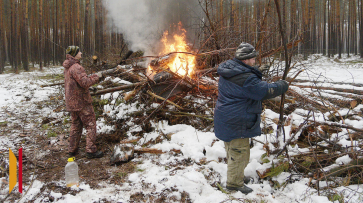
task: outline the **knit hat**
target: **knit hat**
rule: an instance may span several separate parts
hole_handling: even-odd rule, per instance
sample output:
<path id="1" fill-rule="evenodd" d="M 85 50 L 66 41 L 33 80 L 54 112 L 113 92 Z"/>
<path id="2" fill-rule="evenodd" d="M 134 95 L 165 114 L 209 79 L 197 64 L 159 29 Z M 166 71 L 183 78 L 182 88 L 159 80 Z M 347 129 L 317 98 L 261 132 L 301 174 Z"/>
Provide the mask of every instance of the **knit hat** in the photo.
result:
<path id="1" fill-rule="evenodd" d="M 69 54 L 74 57 L 78 54 L 79 50 L 79 47 L 77 46 L 71 45 L 73 46 L 68 46 L 68 48 L 66 50 L 66 54 Z"/>
<path id="2" fill-rule="evenodd" d="M 249 59 L 254 58 L 256 57 L 258 53 L 252 45 L 248 43 L 244 42 L 242 42 L 238 47 L 235 54 L 235 58 L 236 58 L 240 60 L 245 60 Z"/>

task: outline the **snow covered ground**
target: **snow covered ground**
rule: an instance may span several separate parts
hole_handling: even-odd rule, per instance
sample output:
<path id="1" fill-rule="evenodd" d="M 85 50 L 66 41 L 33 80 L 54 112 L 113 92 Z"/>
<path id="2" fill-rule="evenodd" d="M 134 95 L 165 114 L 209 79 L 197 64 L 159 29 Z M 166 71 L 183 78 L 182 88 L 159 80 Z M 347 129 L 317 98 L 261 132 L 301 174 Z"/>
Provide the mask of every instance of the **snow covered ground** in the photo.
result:
<path id="1" fill-rule="evenodd" d="M 81 182 L 79 188 L 72 187 L 70 194 L 65 194 L 54 192 L 49 189 L 41 191 L 45 183 L 34 178 L 33 182 L 24 183 L 24 190 L 20 202 L 49 202 L 50 198 L 54 202 L 132 202 L 135 197 L 148 202 L 158 202 L 162 201 L 175 202 L 272 202 L 279 203 L 283 202 L 320 203 L 331 202 L 324 194 L 318 195 L 318 191 L 308 186 L 309 178 L 296 174 L 284 172 L 270 180 L 259 180 L 256 170 L 263 171 L 271 166 L 273 161 L 277 163 L 282 160 L 275 159 L 273 155 L 265 157 L 269 162 L 262 161 L 261 157 L 266 153 L 261 143 L 269 142 L 271 150 L 275 147 L 270 143 L 280 142 L 283 147 L 282 137 L 276 138 L 276 124 L 272 121 L 280 115 L 267 108 L 264 112 L 265 122 L 260 124 L 273 126 L 273 132 L 255 138 L 258 142 L 254 142 L 254 146 L 251 150 L 250 162 L 245 171 L 245 175 L 253 178 L 252 182 L 247 185 L 255 191 L 247 195 L 237 192 L 226 194 L 217 188 L 218 182 L 225 188 L 227 166 L 223 159 L 226 155 L 224 148 L 224 143 L 216 138 L 213 132 L 203 132 L 191 126 L 182 124 L 176 125 L 170 125 L 165 121 L 151 124 L 156 130 L 146 134 L 137 142 L 136 146 L 140 146 L 150 141 L 155 140 L 162 134 L 171 136 L 170 140 L 166 140 L 148 147 L 160 149 L 167 152 L 159 155 L 151 154 L 142 154 L 131 161 L 137 163 L 137 170 L 128 175 L 127 182 L 120 184 L 110 184 L 105 181 L 99 183 L 99 189 L 91 188 L 86 182 Z M 345 58 L 339 61 L 313 54 L 307 61 L 303 61 L 297 68 L 306 69 L 296 79 L 323 82 L 314 84 L 331 87 L 363 90 L 363 88 L 353 84 L 363 84 L 363 61 L 357 57 Z M 17 74 L 6 74 L 0 75 L 0 98 L 1 114 L 12 112 L 25 115 L 26 111 L 19 111 L 18 105 L 26 100 L 28 95 L 32 95 L 31 101 L 26 103 L 27 107 L 20 110 L 31 111 L 34 106 L 34 102 L 40 101 L 59 91 L 58 87 L 38 88 L 45 81 L 36 79 L 39 75 L 56 74 L 62 73 L 63 67 L 59 68 L 47 69 L 43 72 L 36 71 Z M 352 185 L 335 189 L 336 193 L 344 197 L 344 202 L 363 202 L 363 185 Z M 0 135 L 0 154 L 7 154 L 8 148 L 15 148 L 14 144 L 23 141 L 18 136 L 20 132 L 15 132 Z M 105 104 L 104 111 L 110 116 L 121 118 L 126 113 L 137 111 L 138 107 L 134 104 L 127 105 L 122 103 L 114 109 Z M 308 110 L 297 109 L 288 116 L 291 120 L 291 125 L 285 127 L 285 134 L 289 137 L 292 124 L 299 126 L 304 120 Z M 0 181 L 0 200 L 8 195 L 7 178 L 3 177 Z M 308 151 L 308 148 L 300 148 L 296 145 L 288 148 L 290 156 Z M 97 122 L 99 132 L 108 132 L 114 128 L 105 124 L 100 118 Z M 358 128 L 363 128 L 363 119 L 359 118 L 355 120 L 345 120 L 346 123 Z M 134 138 L 131 132 L 141 131 L 140 126 L 136 126 L 130 121 L 131 129 L 128 133 L 130 140 Z M 312 90 L 308 88 L 291 87 L 302 94 L 309 95 Z M 346 156 L 339 159 L 336 164 L 340 165 L 348 163 L 350 158 Z M 43 108 L 40 113 L 46 115 L 56 114 L 51 109 Z M 363 105 L 359 104 L 350 112 L 360 112 Z M 341 145 L 350 146 L 351 142 L 341 138 Z M 64 187 L 65 183 L 63 178 L 54 184 Z M 271 181 L 278 182 L 282 187 L 271 187 Z M 324 115 L 314 115 L 318 121 L 324 121 Z M 310 82 L 298 82 L 299 85 L 315 85 Z M 336 136 L 346 136 L 347 132 L 344 130 Z M 170 152 L 171 149 L 181 150 L 181 153 Z M 155 199 L 152 194 L 159 194 L 160 199 Z M 111 95 L 103 95 L 103 99 L 108 99 Z M 6 117 L 2 116 L 0 122 L 4 122 Z M 340 109 L 342 113 L 349 109 Z M 322 180 L 320 186 L 326 184 Z M 17 193 L 17 186 L 13 192 Z M 117 94 L 112 96 L 117 99 Z M 294 72 L 289 75 L 293 76 Z"/>

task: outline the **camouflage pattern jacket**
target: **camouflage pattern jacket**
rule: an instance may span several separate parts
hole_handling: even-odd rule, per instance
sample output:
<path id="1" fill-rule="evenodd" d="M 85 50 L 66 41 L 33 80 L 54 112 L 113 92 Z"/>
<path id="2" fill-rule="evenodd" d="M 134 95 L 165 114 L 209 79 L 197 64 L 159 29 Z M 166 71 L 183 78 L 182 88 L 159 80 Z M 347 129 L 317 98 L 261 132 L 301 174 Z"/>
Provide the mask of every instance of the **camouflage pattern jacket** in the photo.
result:
<path id="1" fill-rule="evenodd" d="M 66 59 L 63 63 L 63 67 L 65 68 L 64 72 L 65 84 L 65 95 L 66 107 L 67 111 L 81 111 L 83 107 L 92 103 L 92 99 L 88 88 L 99 81 L 99 77 L 96 75 L 87 76 L 85 69 L 81 66 L 79 61 L 67 53 Z"/>

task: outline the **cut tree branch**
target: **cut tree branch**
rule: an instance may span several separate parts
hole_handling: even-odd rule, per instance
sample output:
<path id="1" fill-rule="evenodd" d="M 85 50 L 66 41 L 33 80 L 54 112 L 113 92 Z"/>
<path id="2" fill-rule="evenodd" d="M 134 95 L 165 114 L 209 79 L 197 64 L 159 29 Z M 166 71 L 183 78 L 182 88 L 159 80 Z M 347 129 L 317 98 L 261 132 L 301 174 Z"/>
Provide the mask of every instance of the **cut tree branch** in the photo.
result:
<path id="1" fill-rule="evenodd" d="M 130 89 L 137 86 L 145 84 L 147 82 L 138 82 L 140 83 L 135 83 L 127 85 L 120 86 L 118 87 L 105 89 L 103 90 L 97 91 L 93 93 L 91 93 L 92 96 L 99 95 L 100 95 L 113 92 L 127 89 Z"/>

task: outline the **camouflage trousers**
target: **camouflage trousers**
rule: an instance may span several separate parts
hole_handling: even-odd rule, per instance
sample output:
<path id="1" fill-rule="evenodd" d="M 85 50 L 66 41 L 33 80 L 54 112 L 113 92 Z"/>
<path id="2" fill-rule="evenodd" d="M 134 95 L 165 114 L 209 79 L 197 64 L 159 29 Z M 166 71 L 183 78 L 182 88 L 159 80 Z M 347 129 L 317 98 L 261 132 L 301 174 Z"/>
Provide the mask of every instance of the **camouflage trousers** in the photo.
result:
<path id="1" fill-rule="evenodd" d="M 71 152 L 76 152 L 78 149 L 82 133 L 83 127 L 85 127 L 87 132 L 86 141 L 86 152 L 91 153 L 93 153 L 97 151 L 96 142 L 96 119 L 93 107 L 92 105 L 85 105 L 81 111 L 72 111 L 71 114 L 71 120 L 72 120 L 70 132 L 69 143 L 69 147 L 68 151 Z"/>
<path id="2" fill-rule="evenodd" d="M 243 178 L 244 180 L 244 171 L 249 162 L 250 154 L 250 147 L 249 138 L 238 138 L 240 139 L 235 139 L 229 142 L 224 142 L 227 155 L 227 186 L 232 187 L 240 187 L 244 185 Z"/>

